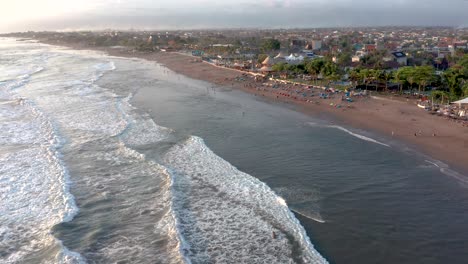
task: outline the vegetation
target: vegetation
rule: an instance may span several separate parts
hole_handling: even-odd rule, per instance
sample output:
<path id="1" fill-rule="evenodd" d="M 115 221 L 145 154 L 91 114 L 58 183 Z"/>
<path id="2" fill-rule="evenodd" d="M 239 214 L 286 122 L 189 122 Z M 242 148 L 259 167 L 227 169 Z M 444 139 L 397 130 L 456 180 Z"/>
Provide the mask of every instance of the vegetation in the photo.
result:
<path id="1" fill-rule="evenodd" d="M 275 50 L 279 50 L 281 47 L 281 42 L 275 39 L 266 39 L 262 44 L 261 49 L 265 52 L 269 52 Z"/>
<path id="2" fill-rule="evenodd" d="M 449 53 L 445 51 L 443 57 L 429 49 L 423 49 L 422 45 L 430 47 L 435 45 L 442 40 L 427 38 L 422 42 L 416 39 L 412 42 L 405 42 L 402 46 L 404 52 L 408 54 L 408 66 L 394 70 L 398 65 L 390 58 L 389 51 L 395 49 L 386 46 L 388 38 L 396 38 L 399 42 L 402 37 L 383 37 L 378 41 L 355 30 L 322 41 L 323 49 L 315 52 L 323 57 L 315 59 L 306 59 L 298 64 L 280 63 L 272 66 L 272 70 L 285 76 L 298 77 L 304 75 L 315 83 L 325 84 L 342 80 L 349 80 L 355 86 L 387 91 L 396 90 L 401 93 L 406 90 L 421 94 L 430 91 L 438 98 L 446 100 L 455 100 L 468 96 L 468 60 L 467 49 L 456 48 Z M 213 31 L 199 32 L 144 32 L 122 31 L 96 32 L 83 31 L 62 33 L 52 32 L 29 32 L 16 34 L 17 37 L 31 37 L 54 43 L 76 43 L 85 47 L 89 46 L 96 47 L 123 46 L 133 51 L 151 52 L 164 49 L 168 51 L 175 50 L 190 50 L 203 51 L 206 59 L 222 58 L 231 62 L 240 60 L 246 63 L 262 63 L 268 55 L 276 53 L 282 46 L 280 41 L 286 43 L 283 33 L 272 32 L 268 31 L 255 34 L 234 34 L 230 31 L 226 32 Z M 364 44 L 378 44 L 378 48 L 366 50 L 359 62 L 351 62 L 352 56 L 362 49 Z M 466 40 L 466 36 L 460 38 Z M 292 50 L 288 52 L 298 52 Z"/>
<path id="3" fill-rule="evenodd" d="M 462 97 L 468 96 L 468 54 L 465 54 L 460 61 L 445 72 L 443 76 L 446 84 L 448 88 L 450 99 L 455 100 Z"/>
<path id="4" fill-rule="evenodd" d="M 313 78 L 316 83 L 320 76 L 330 82 L 340 80 L 342 76 L 339 71 L 338 66 L 330 60 L 324 59 L 315 59 L 313 60 L 307 60 L 302 63 L 298 64 L 294 64 L 280 63 L 273 65 L 272 70 L 276 72 L 286 72 L 294 74 L 310 74 Z"/>

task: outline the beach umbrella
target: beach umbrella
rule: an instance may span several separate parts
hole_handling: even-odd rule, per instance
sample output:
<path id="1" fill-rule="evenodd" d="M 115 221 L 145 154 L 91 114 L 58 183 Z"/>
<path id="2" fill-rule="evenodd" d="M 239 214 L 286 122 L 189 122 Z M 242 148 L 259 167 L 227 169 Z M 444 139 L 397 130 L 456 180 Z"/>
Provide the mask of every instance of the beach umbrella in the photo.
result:
<path id="1" fill-rule="evenodd" d="M 288 55 L 286 55 L 281 51 L 278 55 L 273 58 L 277 59 L 283 59 Z"/>
<path id="2" fill-rule="evenodd" d="M 266 66 L 264 66 L 261 68 L 260 69 L 261 72 L 271 72 L 272 70 L 272 68 L 265 65 Z"/>
<path id="3" fill-rule="evenodd" d="M 272 59 L 269 55 L 262 63 L 262 65 L 269 66 L 271 66 L 273 63 Z"/>
<path id="4" fill-rule="evenodd" d="M 459 104 L 459 106 L 468 104 L 468 97 L 454 102 L 451 103 L 455 104 Z"/>

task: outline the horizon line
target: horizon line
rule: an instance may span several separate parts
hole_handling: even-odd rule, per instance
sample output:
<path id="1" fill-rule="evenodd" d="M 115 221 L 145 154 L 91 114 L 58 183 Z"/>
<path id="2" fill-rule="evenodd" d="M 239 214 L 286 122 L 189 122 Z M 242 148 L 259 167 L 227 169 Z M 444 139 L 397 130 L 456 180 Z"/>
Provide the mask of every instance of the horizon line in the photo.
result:
<path id="1" fill-rule="evenodd" d="M 141 32 L 144 31 L 186 31 L 190 30 L 197 31 L 228 30 L 303 30 L 326 29 L 366 29 L 399 28 L 434 28 L 453 29 L 460 30 L 467 29 L 468 26 L 458 26 L 436 25 L 380 25 L 376 26 L 366 25 L 364 26 L 321 26 L 309 27 L 305 26 L 283 27 L 259 27 L 255 26 L 235 27 L 208 27 L 192 28 L 188 27 L 176 28 L 146 28 L 142 27 L 138 28 L 123 28 L 119 27 L 113 28 L 111 27 L 99 29 L 97 28 L 93 29 L 79 28 L 74 29 L 72 28 L 68 29 L 48 30 L 28 30 L 22 31 L 0 32 L 0 34 L 29 33 L 27 32 L 54 32 L 58 33 L 77 32 L 82 32 L 86 31 L 91 32 L 114 31 L 130 32 L 135 31 Z"/>

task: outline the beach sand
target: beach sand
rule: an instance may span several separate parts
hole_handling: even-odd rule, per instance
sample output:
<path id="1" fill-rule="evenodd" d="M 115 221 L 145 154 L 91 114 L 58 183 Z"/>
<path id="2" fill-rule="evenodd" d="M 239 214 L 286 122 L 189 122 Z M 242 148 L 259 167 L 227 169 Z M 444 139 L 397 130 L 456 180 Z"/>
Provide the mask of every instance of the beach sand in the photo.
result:
<path id="1" fill-rule="evenodd" d="M 402 97 L 381 96 L 381 95 L 363 98 L 348 104 L 352 107 L 347 107 L 348 103 L 343 104 L 339 96 L 333 99 L 321 99 L 315 98 L 310 102 L 302 101 L 279 95 L 271 89 L 261 90 L 261 84 L 247 78 L 243 82 L 235 79 L 242 76 L 243 72 L 236 70 L 218 67 L 205 62 L 195 62 L 195 57 L 173 52 L 157 52 L 149 53 L 133 52 L 121 49 L 103 48 L 96 48 L 77 44 L 73 45 L 58 43 L 49 43 L 47 44 L 62 45 L 77 49 L 91 49 L 103 51 L 112 56 L 139 58 L 158 62 L 176 72 L 192 78 L 209 82 L 217 85 L 240 89 L 246 92 L 280 102 L 295 104 L 299 106 L 299 110 L 317 117 L 324 116 L 333 118 L 337 123 L 354 128 L 375 132 L 389 139 L 395 139 L 403 143 L 412 149 L 415 149 L 447 164 L 462 173 L 468 172 L 468 127 L 442 117 L 431 115 L 426 111 L 416 106 L 416 101 Z M 335 104 L 340 104 L 342 108 L 337 108 Z"/>

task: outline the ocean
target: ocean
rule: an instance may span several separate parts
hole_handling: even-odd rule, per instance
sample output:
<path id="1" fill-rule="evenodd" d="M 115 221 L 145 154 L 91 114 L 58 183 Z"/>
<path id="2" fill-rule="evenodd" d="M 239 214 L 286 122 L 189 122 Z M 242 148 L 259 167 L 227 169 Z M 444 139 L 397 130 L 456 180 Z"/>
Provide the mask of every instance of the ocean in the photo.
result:
<path id="1" fill-rule="evenodd" d="M 181 76 L 154 62 L 113 57 L 90 51 L 75 51 L 28 41 L 0 40 L 0 263 L 388 263 L 464 263 L 467 253 L 468 233 L 466 229 L 468 205 L 467 178 L 443 164 L 390 139 L 359 130 L 339 126 L 333 120 L 313 118 L 300 113 L 291 105 L 275 103 L 238 91 Z"/>

